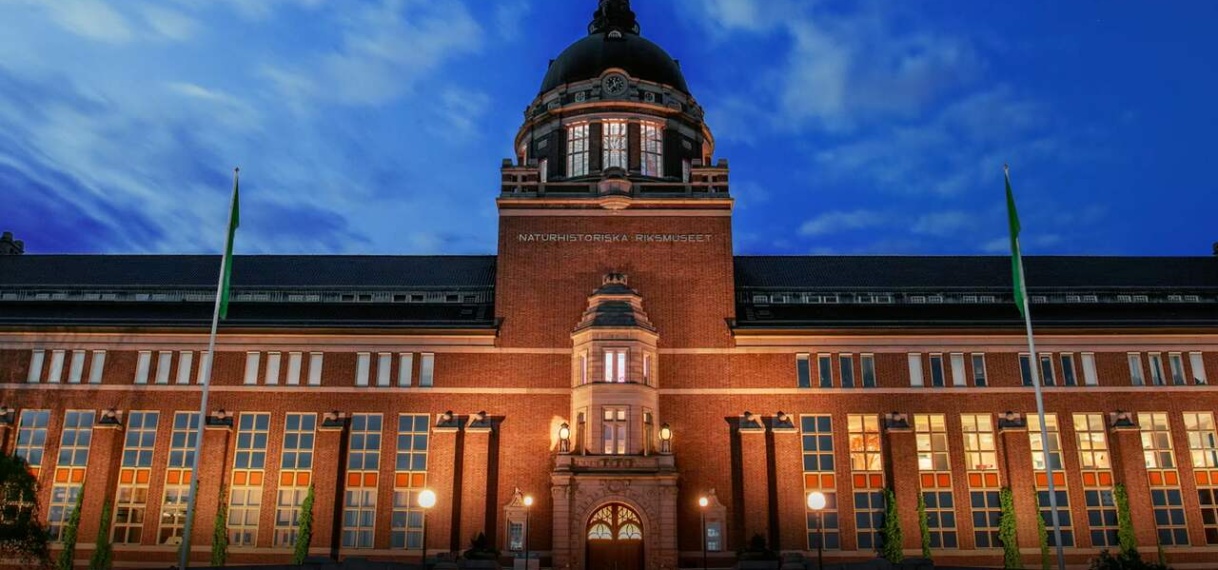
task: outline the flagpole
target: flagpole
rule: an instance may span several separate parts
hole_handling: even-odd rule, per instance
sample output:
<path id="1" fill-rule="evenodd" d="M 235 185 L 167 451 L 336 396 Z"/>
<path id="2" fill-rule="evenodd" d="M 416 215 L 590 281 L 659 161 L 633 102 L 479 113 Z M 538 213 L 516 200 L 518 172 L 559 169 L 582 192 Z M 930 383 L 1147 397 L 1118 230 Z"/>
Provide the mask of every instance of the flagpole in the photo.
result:
<path id="1" fill-rule="evenodd" d="M 1050 443 L 1046 421 L 1040 375 L 1040 358 L 1036 351 L 1031 321 L 1029 303 L 1018 236 L 1014 236 L 1013 240 L 1016 248 L 1016 258 L 1019 265 L 1019 289 L 1022 293 L 1022 312 L 1024 317 L 1029 351 L 1029 365 L 1039 421 L 1042 445 L 1042 457 L 1046 470 L 1051 517 L 1056 547 L 1057 567 L 1061 570 L 1065 570 L 1064 551 L 1053 472 L 1050 450 Z M 1010 183 L 1009 168 L 1004 164 L 1004 172 L 1007 179 L 1008 189 Z M 1037 507 L 1037 516 L 1041 516 Z"/>
<path id="2" fill-rule="evenodd" d="M 228 227 L 224 246 L 221 256 L 221 262 L 209 338 L 207 353 L 203 361 L 200 410 L 191 468 L 191 476 L 189 496 L 179 557 L 179 569 L 186 570 L 189 566 L 191 535 L 199 486 L 198 471 L 204 435 L 208 406 L 208 401 L 215 347 L 226 271 L 229 260 L 227 254 L 235 233 Z M 234 190 L 228 211 L 230 218 L 227 226 L 231 226 L 231 218 L 237 195 L 239 168 L 234 168 Z"/>

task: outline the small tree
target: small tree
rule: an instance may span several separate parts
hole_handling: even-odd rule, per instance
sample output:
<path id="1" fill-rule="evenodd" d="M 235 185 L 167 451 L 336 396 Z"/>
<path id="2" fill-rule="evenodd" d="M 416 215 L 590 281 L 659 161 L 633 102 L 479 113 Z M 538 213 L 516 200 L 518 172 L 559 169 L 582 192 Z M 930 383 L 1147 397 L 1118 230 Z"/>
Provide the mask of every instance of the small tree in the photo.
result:
<path id="1" fill-rule="evenodd" d="M 927 559 L 932 559 L 931 546 L 931 540 L 925 500 L 923 493 L 919 492 L 918 497 L 917 507 L 921 539 L 921 544 L 922 556 Z"/>
<path id="2" fill-rule="evenodd" d="M 211 556 L 211 566 L 222 566 L 226 565 L 228 542 L 226 491 L 222 486 L 220 494 L 220 499 L 214 523 Z"/>
<path id="3" fill-rule="evenodd" d="M 27 566 L 40 566 L 49 563 L 48 533 L 39 520 L 37 500 L 37 481 L 23 458 L 0 453 L 0 557 L 17 559 Z"/>
<path id="4" fill-rule="evenodd" d="M 294 549 L 293 563 L 298 565 L 303 564 L 308 555 L 309 548 L 311 543 L 312 531 L 314 496 L 314 488 L 310 485 L 304 500 L 301 506 L 298 521 L 298 525 Z"/>
<path id="5" fill-rule="evenodd" d="M 1013 493 L 1009 487 L 1003 487 L 999 493 L 1001 512 L 999 527 L 999 539 L 1003 546 L 1004 559 L 1003 568 L 1009 570 L 1023 568 L 1022 557 L 1018 549 L 1017 535 L 1016 516 L 1013 499 Z"/>
<path id="6" fill-rule="evenodd" d="M 1038 513 L 1037 518 L 1039 543 L 1041 554 L 1041 562 L 1042 570 L 1050 570 L 1052 565 L 1052 558 L 1049 545 L 1048 534 L 1043 514 Z"/>
<path id="7" fill-rule="evenodd" d="M 58 570 L 74 570 L 75 552 L 77 540 L 77 533 L 81 517 L 81 511 L 83 503 L 83 491 L 84 487 L 83 482 L 78 490 L 75 503 L 62 531 L 62 539 L 63 549 L 59 556 L 57 566 Z"/>
<path id="8" fill-rule="evenodd" d="M 881 556 L 891 563 L 896 564 L 903 560 L 903 535 L 900 525 L 897 503 L 894 491 L 890 488 L 884 488 L 885 511 L 882 538 Z"/>
<path id="9" fill-rule="evenodd" d="M 110 570 L 112 567 L 112 547 L 110 539 L 111 515 L 111 506 L 109 501 L 104 502 L 98 535 L 96 541 L 96 548 L 89 562 L 89 570 Z"/>
<path id="10" fill-rule="evenodd" d="M 1130 511 L 1128 494 L 1123 484 L 1116 484 L 1113 490 L 1114 501 L 1117 509 L 1118 523 L 1118 541 L 1121 555 L 1129 555 L 1136 552 L 1136 537 L 1133 526 L 1132 517 Z"/>

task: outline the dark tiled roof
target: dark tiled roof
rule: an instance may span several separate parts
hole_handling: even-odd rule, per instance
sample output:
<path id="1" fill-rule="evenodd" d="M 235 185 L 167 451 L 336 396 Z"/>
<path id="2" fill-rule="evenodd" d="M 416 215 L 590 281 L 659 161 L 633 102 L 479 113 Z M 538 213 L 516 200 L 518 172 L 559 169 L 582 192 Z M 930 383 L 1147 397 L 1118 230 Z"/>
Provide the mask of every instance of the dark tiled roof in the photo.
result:
<path id="1" fill-rule="evenodd" d="M 1009 290 L 1011 286 L 1011 265 L 1009 257 L 925 256 L 739 256 L 734 259 L 737 288 L 764 288 L 802 290 L 846 290 L 873 289 L 889 291 L 920 290 Z M 1058 257 L 1024 257 L 1025 271 L 1029 289 L 1177 289 L 1181 290 L 1218 289 L 1218 257 L 1102 257 L 1062 256 Z"/>
<path id="2" fill-rule="evenodd" d="M 444 289 L 493 287 L 496 262 L 495 256 L 344 256 L 266 255 L 264 256 L 235 256 L 232 275 L 234 288 L 273 288 Z M 217 282 L 220 257 L 205 255 L 21 255 L 0 257 L 0 286 L 79 287 L 141 287 L 215 288 Z"/>

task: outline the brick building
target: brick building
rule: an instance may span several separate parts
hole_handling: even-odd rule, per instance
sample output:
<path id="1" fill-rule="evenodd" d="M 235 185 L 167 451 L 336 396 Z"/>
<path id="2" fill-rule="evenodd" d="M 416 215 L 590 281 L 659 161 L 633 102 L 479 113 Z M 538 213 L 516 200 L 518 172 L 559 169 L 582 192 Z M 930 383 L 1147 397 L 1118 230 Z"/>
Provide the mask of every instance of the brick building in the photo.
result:
<path id="1" fill-rule="evenodd" d="M 175 560 L 190 481 L 199 481 L 194 560 L 206 561 L 216 510 L 227 509 L 232 562 L 287 561 L 307 488 L 316 489 L 313 554 L 405 560 L 466 549 L 472 536 L 484 531 L 507 559 L 526 548 L 554 568 L 666 568 L 698 564 L 705 544 L 713 566 L 728 566 L 753 534 L 782 551 L 815 551 L 822 527 L 804 504 L 807 492 L 825 492 L 824 544 L 828 561 L 874 558 L 884 511 L 883 488 L 894 490 L 907 553 L 919 553 L 918 498 L 925 500 L 933 554 L 941 564 L 999 564 L 998 490 L 1012 488 L 1021 547 L 1029 564 L 1039 558 L 1036 515 L 1047 502 L 1047 476 L 1056 478 L 1068 561 L 1078 564 L 1116 542 L 1115 484 L 1127 487 L 1138 544 L 1146 554 L 1160 546 L 1177 568 L 1203 567 L 1218 556 L 1218 396 L 1206 382 L 1218 372 L 1218 257 L 1172 258 L 1048 257 L 1025 260 L 1040 354 L 1029 359 L 1005 257 L 734 257 L 728 169 L 674 59 L 641 35 L 627 0 L 602 0 L 585 36 L 553 61 L 516 139 L 517 156 L 503 165 L 497 256 L 247 256 L 234 261 L 234 301 L 219 336 L 199 473 L 189 470 L 218 261 L 215 256 L 28 255 L 7 236 L 0 261 L 0 445 L 30 461 L 40 480 L 42 513 L 57 536 L 77 493 L 85 493 L 80 552 L 87 557 L 105 501 L 114 504 L 113 536 L 119 566 L 166 566 Z M 1052 456 L 1046 467 L 1029 376 L 1032 365 L 1043 370 Z M 424 516 L 416 495 L 432 489 L 439 500 Z"/>

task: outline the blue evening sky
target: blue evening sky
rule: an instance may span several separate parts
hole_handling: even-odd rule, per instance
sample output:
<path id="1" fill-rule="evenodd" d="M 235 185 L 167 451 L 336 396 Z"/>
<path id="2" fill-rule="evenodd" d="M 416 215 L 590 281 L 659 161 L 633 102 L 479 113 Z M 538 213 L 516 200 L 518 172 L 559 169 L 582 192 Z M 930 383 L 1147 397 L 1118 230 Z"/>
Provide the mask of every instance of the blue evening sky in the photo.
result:
<path id="1" fill-rule="evenodd" d="M 499 166 L 550 59 L 585 33 L 596 0 L 164 0 L 99 2 L 94 0 L 0 0 L 0 229 L 13 230 L 31 252 L 217 252 L 221 243 L 233 165 L 242 166 L 242 226 L 235 249 L 243 253 L 494 253 Z M 1218 235 L 1218 176 L 1213 175 L 1218 121 L 1218 2 L 994 1 L 634 0 L 644 34 L 678 58 L 718 140 L 717 157 L 730 159 L 736 209 L 735 250 L 748 254 L 1005 254 L 1006 248 L 1001 166 L 1009 161 L 1024 223 L 1025 252 L 1036 254 L 1208 255 Z"/>

